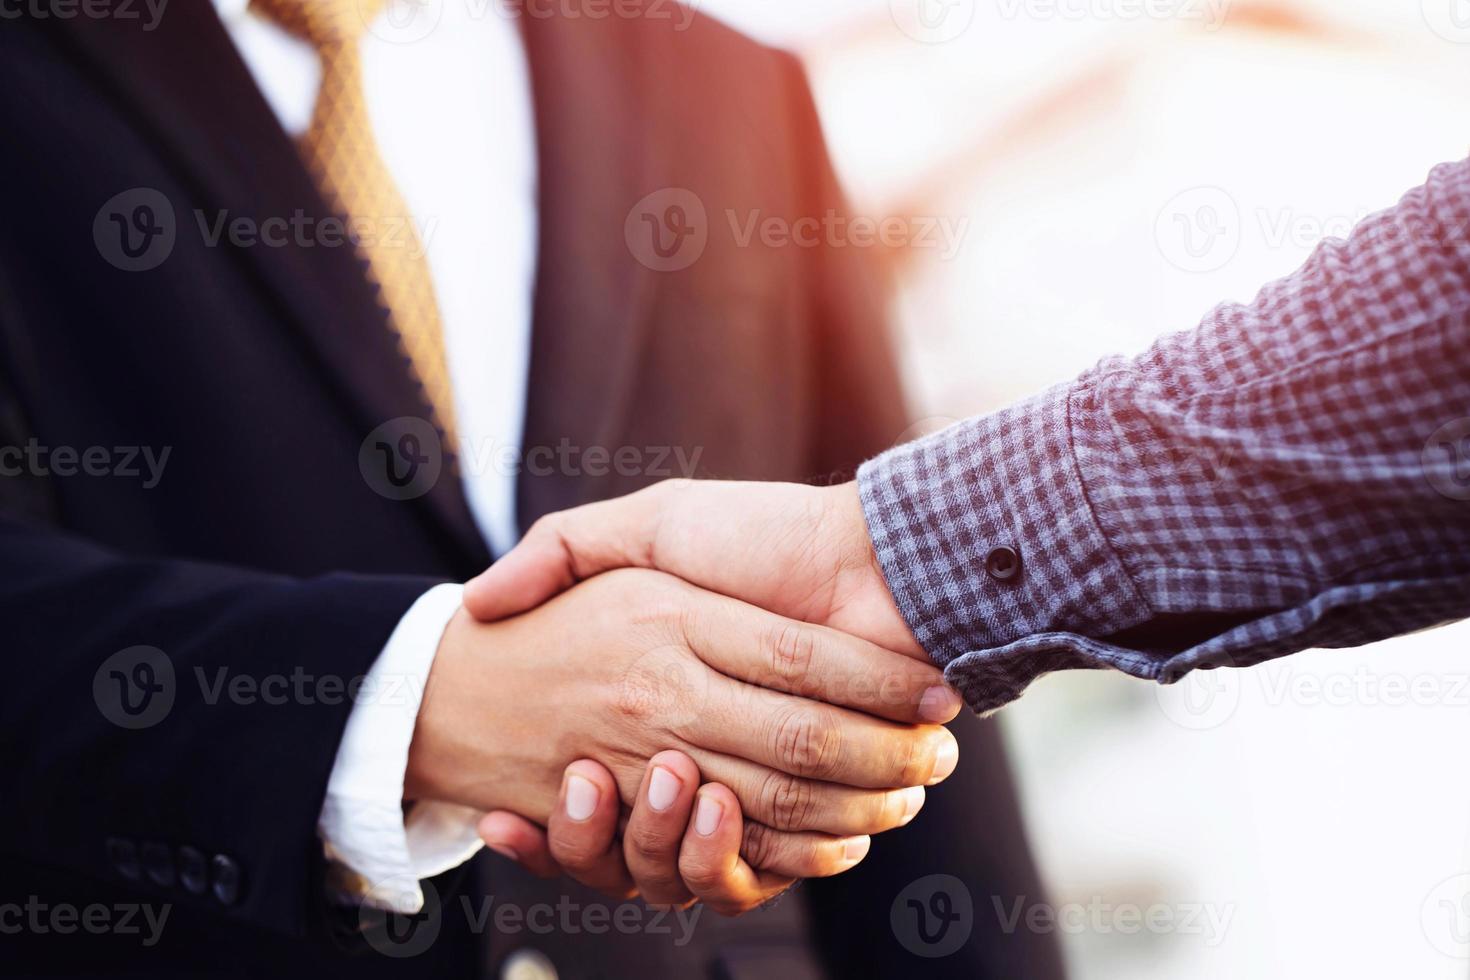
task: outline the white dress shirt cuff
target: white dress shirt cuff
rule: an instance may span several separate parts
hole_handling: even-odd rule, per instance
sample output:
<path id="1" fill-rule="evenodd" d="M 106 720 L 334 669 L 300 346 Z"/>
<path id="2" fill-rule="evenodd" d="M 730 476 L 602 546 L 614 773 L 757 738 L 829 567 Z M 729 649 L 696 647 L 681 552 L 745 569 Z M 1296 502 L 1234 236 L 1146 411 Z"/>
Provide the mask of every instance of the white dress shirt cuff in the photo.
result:
<path id="1" fill-rule="evenodd" d="M 464 863 L 483 846 L 475 830 L 480 813 L 467 807 L 435 802 L 416 803 L 404 814 L 403 797 L 408 755 L 427 678 L 444 631 L 461 604 L 462 586 L 442 585 L 425 592 L 403 616 L 358 691 L 330 777 L 318 829 L 332 868 L 328 883 L 335 899 L 346 904 L 363 904 L 404 914 L 419 913 L 424 901 L 419 882 Z"/>

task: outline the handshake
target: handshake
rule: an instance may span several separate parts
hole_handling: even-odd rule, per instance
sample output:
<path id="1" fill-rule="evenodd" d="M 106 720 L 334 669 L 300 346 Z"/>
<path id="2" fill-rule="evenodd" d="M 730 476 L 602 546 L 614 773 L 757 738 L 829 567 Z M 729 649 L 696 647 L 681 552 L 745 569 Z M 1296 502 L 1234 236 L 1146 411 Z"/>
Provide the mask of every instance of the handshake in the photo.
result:
<path id="1" fill-rule="evenodd" d="M 847 871 L 867 855 L 871 834 L 903 826 L 919 812 L 926 790 L 955 771 L 959 746 L 942 725 L 956 717 L 962 702 L 919 648 L 893 601 L 872 549 L 855 484 L 832 487 L 671 481 L 624 498 L 579 508 L 541 519 L 512 553 L 470 583 L 437 652 L 409 754 L 405 798 L 457 804 L 488 812 L 478 826 L 485 843 L 541 876 L 566 874 L 609 895 L 677 905 L 700 899 L 720 913 L 738 914 L 764 903 L 799 879 Z"/>

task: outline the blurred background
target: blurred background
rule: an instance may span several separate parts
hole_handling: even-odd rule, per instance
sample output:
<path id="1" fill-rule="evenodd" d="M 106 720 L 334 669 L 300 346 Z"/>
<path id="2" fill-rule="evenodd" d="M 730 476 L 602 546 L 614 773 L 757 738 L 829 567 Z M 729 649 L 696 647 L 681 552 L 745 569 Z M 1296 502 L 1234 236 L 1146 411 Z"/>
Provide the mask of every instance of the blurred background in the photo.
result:
<path id="1" fill-rule="evenodd" d="M 700 0 L 699 9 L 798 53 L 808 65 L 831 146 L 858 215 L 909 220 L 913 242 L 886 253 L 901 283 L 897 314 L 919 429 L 992 408 L 1072 376 L 1109 352 L 1138 352 L 1158 333 L 1192 327 L 1214 303 L 1248 300 L 1262 283 L 1294 270 L 1322 237 L 1337 236 L 1422 181 L 1432 165 L 1470 152 L 1470 3 L 1465 0 L 800 0 Z M 1049 676 L 1002 716 L 1070 967 L 1076 978 L 1467 977 L 1470 963 L 1470 623 L 1358 650 L 1313 652 L 1244 672 L 1216 671 L 1170 689 L 1101 673 Z M 976 915 L 1010 914 L 976 894 Z"/>

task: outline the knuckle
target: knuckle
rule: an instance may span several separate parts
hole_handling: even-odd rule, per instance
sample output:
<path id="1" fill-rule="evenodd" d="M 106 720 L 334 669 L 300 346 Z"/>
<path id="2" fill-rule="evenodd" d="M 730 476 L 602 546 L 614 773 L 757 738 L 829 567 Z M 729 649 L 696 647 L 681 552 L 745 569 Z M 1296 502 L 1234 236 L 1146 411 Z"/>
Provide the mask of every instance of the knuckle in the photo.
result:
<path id="1" fill-rule="evenodd" d="M 907 814 L 908 799 L 903 792 L 887 792 L 882 795 L 881 802 L 875 809 L 874 821 L 871 829 L 865 829 L 859 832 L 874 833 L 903 825 Z"/>
<path id="2" fill-rule="evenodd" d="M 641 869 L 634 873 L 641 892 L 648 901 L 672 902 L 673 897 L 682 894 L 684 890 L 683 882 L 677 875 L 661 870 L 645 870 Z"/>
<path id="3" fill-rule="evenodd" d="M 674 851 L 674 846 L 665 836 L 657 833 L 643 831 L 629 835 L 626 844 L 630 859 L 637 859 L 646 864 L 652 865 L 667 859 Z"/>
<path id="4" fill-rule="evenodd" d="M 526 533 L 526 538 L 547 539 L 558 539 L 561 526 L 561 516 L 558 512 L 541 516 L 534 521 Z"/>
<path id="5" fill-rule="evenodd" d="M 705 901 L 719 897 L 714 893 L 724 885 L 725 873 L 715 864 L 703 858 L 682 857 L 679 866 L 680 874 L 685 883 Z"/>
<path id="6" fill-rule="evenodd" d="M 651 728 L 664 729 L 679 707 L 694 704 L 699 691 L 698 674 L 700 667 L 674 647 L 662 646 L 648 651 L 627 666 L 611 694 L 613 714 L 639 732 Z"/>
<path id="7" fill-rule="evenodd" d="M 793 622 L 784 622 L 769 628 L 766 639 L 767 652 L 773 677 L 790 688 L 796 688 L 807 682 L 816 654 L 816 631 L 807 625 Z"/>
<path id="8" fill-rule="evenodd" d="M 699 604 L 693 601 L 690 589 L 681 581 L 660 573 L 637 570 L 621 570 L 634 578 L 624 579 L 623 584 L 628 587 L 621 598 L 632 611 L 630 618 L 634 624 L 648 631 L 648 635 L 652 641 L 663 645 L 682 646 L 689 644 L 698 624 Z"/>
<path id="9" fill-rule="evenodd" d="M 895 768 L 899 785 L 903 787 L 921 786 L 927 783 L 933 771 L 935 762 L 930 740 L 917 734 L 906 734 L 900 739 Z"/>
<path id="10" fill-rule="evenodd" d="M 835 774 L 842 747 L 842 733 L 824 711 L 800 705 L 787 711 L 778 719 L 774 729 L 774 756 L 782 767 L 793 773 L 820 778 L 828 777 Z"/>
<path id="11" fill-rule="evenodd" d="M 784 830 L 806 830 L 811 824 L 817 802 L 814 785 L 808 781 L 782 773 L 771 773 L 766 777 L 762 792 L 772 828 Z"/>
<path id="12" fill-rule="evenodd" d="M 569 871 L 585 871 L 590 869 L 596 864 L 601 853 L 587 842 L 573 838 L 553 838 L 550 842 L 550 851 L 554 860 L 565 869 Z"/>
<path id="13" fill-rule="evenodd" d="M 625 847 L 624 859 L 630 873 L 636 882 L 641 892 L 645 894 L 666 894 L 677 888 L 682 888 L 682 881 L 675 866 L 666 857 L 644 855 L 630 847 Z"/>
<path id="14" fill-rule="evenodd" d="M 743 830 L 742 852 L 747 862 L 752 868 L 761 869 L 768 867 L 775 859 L 780 845 L 776 834 L 769 827 L 753 822 L 747 822 Z"/>

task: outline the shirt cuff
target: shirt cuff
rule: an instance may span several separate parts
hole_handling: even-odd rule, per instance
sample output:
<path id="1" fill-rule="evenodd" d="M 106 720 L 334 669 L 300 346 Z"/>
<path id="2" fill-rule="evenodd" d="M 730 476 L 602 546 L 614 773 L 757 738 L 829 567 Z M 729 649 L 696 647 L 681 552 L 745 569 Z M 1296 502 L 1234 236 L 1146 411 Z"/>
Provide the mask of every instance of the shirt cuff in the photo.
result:
<path id="1" fill-rule="evenodd" d="M 1158 659 L 1095 640 L 1145 622 L 1152 613 L 1097 523 L 1076 464 L 1068 415 L 1075 385 L 1061 385 L 993 415 L 968 420 L 868 461 L 858 472 L 859 489 L 870 534 L 887 583 L 916 638 L 974 709 L 985 713 L 1013 700 L 1037 677 L 1053 670 L 1082 667 L 1114 667 L 1142 677 L 1157 677 Z"/>
<path id="2" fill-rule="evenodd" d="M 403 797 L 408 755 L 426 682 L 446 626 L 461 606 L 462 586 L 441 584 L 422 595 L 400 620 L 356 695 L 330 777 L 318 827 L 330 865 L 328 884 L 334 899 L 344 904 L 362 904 L 403 914 L 419 913 L 425 902 L 419 882 L 464 863 L 483 846 L 475 830 L 480 813 L 470 808 L 435 802 L 416 803 L 405 815 Z"/>

